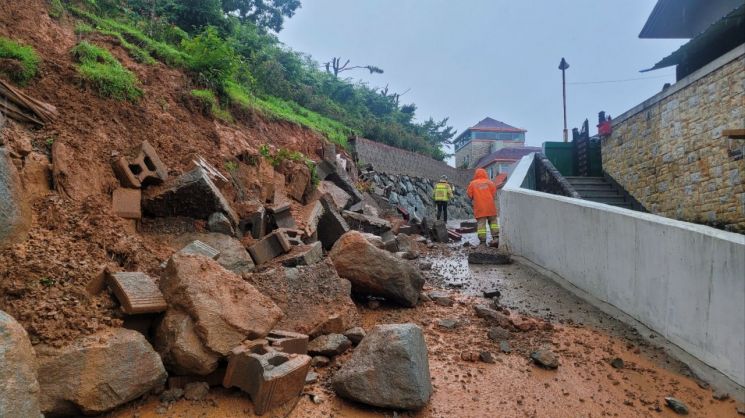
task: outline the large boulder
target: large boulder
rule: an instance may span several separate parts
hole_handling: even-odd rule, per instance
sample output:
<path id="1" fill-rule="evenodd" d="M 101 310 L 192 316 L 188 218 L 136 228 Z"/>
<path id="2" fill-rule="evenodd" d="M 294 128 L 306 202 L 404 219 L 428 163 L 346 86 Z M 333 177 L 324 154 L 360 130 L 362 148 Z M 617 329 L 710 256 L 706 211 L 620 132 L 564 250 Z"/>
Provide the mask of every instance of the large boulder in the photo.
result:
<path id="1" fill-rule="evenodd" d="M 43 413 L 51 415 L 76 415 L 81 412 L 87 415 L 100 414 L 139 397 L 164 384 L 167 376 L 161 359 L 142 334 L 136 331 L 120 328 L 102 331 L 93 335 L 81 338 L 64 348 L 37 347 L 39 369 L 38 376 L 41 389 L 41 402 Z"/>
<path id="2" fill-rule="evenodd" d="M 334 206 L 337 211 L 341 211 L 346 208 L 349 203 L 351 199 L 351 196 L 332 182 L 328 181 L 321 181 L 318 186 L 319 192 L 323 195 L 328 195 L 331 199 L 334 204 Z"/>
<path id="3" fill-rule="evenodd" d="M 196 332 L 193 320 L 186 314 L 176 309 L 170 309 L 159 323 L 155 335 L 155 348 L 161 356 L 168 370 L 176 374 L 187 375 L 206 375 L 217 369 L 220 355 L 204 347 Z"/>
<path id="4" fill-rule="evenodd" d="M 4 312 L 0 310 L 0 417 L 26 417 L 35 418 L 41 416 L 39 400 L 39 385 L 37 381 L 37 373 L 35 353 L 25 330 L 16 320 Z"/>
<path id="5" fill-rule="evenodd" d="M 404 306 L 413 307 L 418 303 L 420 293 L 425 281 L 418 269 L 406 261 L 398 258 L 384 250 L 377 248 L 367 240 L 361 232 L 351 231 L 342 236 L 336 243 L 329 254 L 340 276 L 351 281 L 353 292 L 383 297 Z"/>
<path id="6" fill-rule="evenodd" d="M 23 238 L 30 224 L 30 212 L 24 199 L 20 177 L 15 166 L 12 162 L 8 152 L 4 147 L 0 147 L 0 248 L 5 244 L 12 243 Z"/>
<path id="7" fill-rule="evenodd" d="M 420 409 L 426 405 L 432 393 L 427 349 L 422 330 L 417 325 L 409 323 L 380 325 L 376 326 L 361 342 L 350 358 L 332 378 L 332 386 L 337 394 L 347 399 L 378 407 L 413 410 Z"/>
<path id="8" fill-rule="evenodd" d="M 311 265 L 292 268 L 278 269 L 265 273 L 246 276 L 260 292 L 268 296 L 280 307 L 285 314 L 284 318 L 277 324 L 276 328 L 307 334 L 321 326 L 332 316 L 338 316 L 341 320 L 343 330 L 356 326 L 359 322 L 359 316 L 356 307 L 351 298 L 351 285 L 348 280 L 340 278 L 333 266 L 328 260 Z"/>
<path id="9" fill-rule="evenodd" d="M 282 317 L 282 312 L 272 300 L 262 294 L 251 285 L 221 266 L 215 261 L 202 256 L 176 253 L 170 259 L 159 284 L 170 309 L 175 308 L 187 313 L 195 322 L 195 331 L 207 348 L 222 355 L 226 355 L 244 340 L 264 337 Z"/>

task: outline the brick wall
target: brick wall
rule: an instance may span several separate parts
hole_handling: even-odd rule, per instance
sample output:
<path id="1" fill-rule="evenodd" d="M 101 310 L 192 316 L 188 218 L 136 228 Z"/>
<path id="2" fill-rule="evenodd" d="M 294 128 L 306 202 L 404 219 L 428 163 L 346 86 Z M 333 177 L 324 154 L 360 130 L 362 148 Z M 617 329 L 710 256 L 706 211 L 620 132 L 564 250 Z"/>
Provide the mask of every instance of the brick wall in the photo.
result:
<path id="1" fill-rule="evenodd" d="M 451 183 L 461 186 L 466 187 L 473 177 L 473 170 L 463 170 L 452 167 L 443 162 L 418 154 L 362 138 L 355 138 L 349 142 L 359 164 L 372 164 L 374 170 L 381 173 L 400 175 L 429 179 L 436 182 L 442 174 L 447 175 Z"/>
<path id="2" fill-rule="evenodd" d="M 602 157 L 604 170 L 652 213 L 681 220 L 712 225 L 745 234 L 745 141 L 722 137 L 722 129 L 745 129 L 745 46 L 744 44 L 614 120 L 612 135 L 602 141 Z"/>

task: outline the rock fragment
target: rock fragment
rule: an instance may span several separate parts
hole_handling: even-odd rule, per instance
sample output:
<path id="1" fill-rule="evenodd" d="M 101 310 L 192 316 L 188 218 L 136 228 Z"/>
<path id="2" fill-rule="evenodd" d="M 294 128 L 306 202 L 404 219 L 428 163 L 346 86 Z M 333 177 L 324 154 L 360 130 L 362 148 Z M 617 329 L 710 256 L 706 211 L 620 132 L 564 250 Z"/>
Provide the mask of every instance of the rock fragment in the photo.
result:
<path id="1" fill-rule="evenodd" d="M 327 357 L 332 357 L 343 353 L 352 347 L 352 343 L 346 336 L 339 334 L 328 334 L 326 335 L 321 335 L 310 342 L 308 346 L 308 353 L 311 355 L 319 355 Z"/>
<path id="2" fill-rule="evenodd" d="M 544 368 L 551 369 L 557 369 L 559 365 L 558 359 L 554 353 L 549 350 L 545 349 L 540 349 L 533 352 L 530 356 L 534 363 Z"/>
<path id="3" fill-rule="evenodd" d="M 348 338 L 352 343 L 354 345 L 358 345 L 366 335 L 366 333 L 364 329 L 360 327 L 354 327 L 344 332 L 344 336 Z"/>
<path id="4" fill-rule="evenodd" d="M 193 382 L 186 385 L 184 389 L 184 398 L 188 400 L 197 401 L 201 401 L 208 395 L 210 388 L 209 384 L 205 382 Z"/>
<path id="5" fill-rule="evenodd" d="M 665 401 L 667 406 L 676 413 L 680 415 L 688 415 L 689 411 L 687 406 L 680 400 L 674 397 L 665 397 Z"/>
<path id="6" fill-rule="evenodd" d="M 37 418 L 41 416 L 39 397 L 40 386 L 37 380 L 37 366 L 34 349 L 24 328 L 12 317 L 0 310 L 0 416 L 13 416 Z"/>

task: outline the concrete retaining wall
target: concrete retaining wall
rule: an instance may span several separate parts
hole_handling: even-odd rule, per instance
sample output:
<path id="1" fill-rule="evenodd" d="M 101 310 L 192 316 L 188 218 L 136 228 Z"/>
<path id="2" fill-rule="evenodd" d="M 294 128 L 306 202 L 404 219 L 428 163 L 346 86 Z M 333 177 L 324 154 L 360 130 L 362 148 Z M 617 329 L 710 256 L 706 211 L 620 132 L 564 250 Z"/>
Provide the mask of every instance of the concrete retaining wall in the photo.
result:
<path id="1" fill-rule="evenodd" d="M 724 374 L 739 385 L 745 385 L 745 236 L 716 229 L 587 201 L 528 190 L 533 166 L 534 153 L 522 159 L 500 195 L 500 220 L 502 240 L 511 252 L 557 274 L 581 290 L 619 309 L 658 333 L 688 353 Z"/>
<path id="2" fill-rule="evenodd" d="M 475 170 L 456 169 L 443 162 L 412 152 L 393 147 L 388 145 L 362 138 L 356 138 L 350 141 L 351 147 L 354 151 L 356 160 L 359 165 L 371 163 L 375 172 L 396 175 L 403 175 L 411 177 L 425 178 L 436 182 L 443 174 L 448 176 L 450 182 L 461 187 L 467 187 L 473 176 Z"/>

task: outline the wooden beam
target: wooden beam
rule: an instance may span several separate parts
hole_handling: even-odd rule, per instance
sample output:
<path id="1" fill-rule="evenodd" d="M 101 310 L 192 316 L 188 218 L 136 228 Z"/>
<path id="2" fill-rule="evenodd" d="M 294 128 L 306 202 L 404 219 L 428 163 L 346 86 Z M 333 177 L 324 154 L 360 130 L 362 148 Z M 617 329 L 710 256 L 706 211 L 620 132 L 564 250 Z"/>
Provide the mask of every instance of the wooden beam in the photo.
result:
<path id="1" fill-rule="evenodd" d="M 722 131 L 722 136 L 727 137 L 734 139 L 745 139 L 745 129 L 727 129 Z"/>

